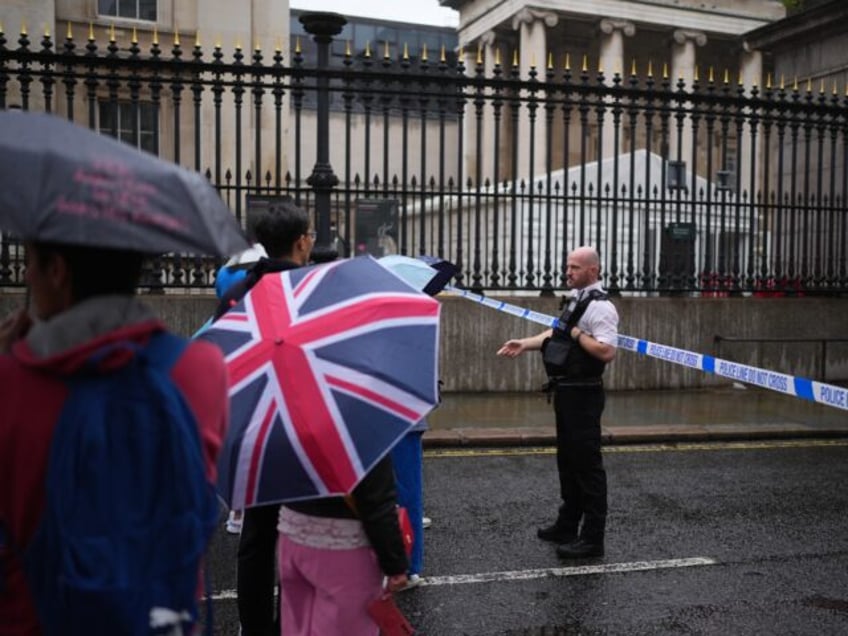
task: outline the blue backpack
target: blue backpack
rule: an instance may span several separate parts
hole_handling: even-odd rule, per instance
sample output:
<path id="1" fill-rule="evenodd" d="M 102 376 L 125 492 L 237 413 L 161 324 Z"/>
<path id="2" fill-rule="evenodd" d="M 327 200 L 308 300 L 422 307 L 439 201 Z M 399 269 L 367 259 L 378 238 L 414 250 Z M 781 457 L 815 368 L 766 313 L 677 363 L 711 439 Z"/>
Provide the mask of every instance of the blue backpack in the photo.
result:
<path id="1" fill-rule="evenodd" d="M 197 620 L 198 573 L 202 556 L 217 525 L 218 505 L 213 486 L 207 482 L 196 420 L 170 376 L 170 370 L 187 345 L 184 339 L 160 332 L 144 348 L 125 341 L 99 351 L 88 362 L 93 365 L 118 347 L 135 351 L 129 364 L 105 375 L 82 371 L 69 381 L 70 391 L 52 440 L 46 482 L 46 508 L 36 534 L 23 556 L 26 575 L 45 635 L 110 634 L 136 635 L 189 633 Z"/>

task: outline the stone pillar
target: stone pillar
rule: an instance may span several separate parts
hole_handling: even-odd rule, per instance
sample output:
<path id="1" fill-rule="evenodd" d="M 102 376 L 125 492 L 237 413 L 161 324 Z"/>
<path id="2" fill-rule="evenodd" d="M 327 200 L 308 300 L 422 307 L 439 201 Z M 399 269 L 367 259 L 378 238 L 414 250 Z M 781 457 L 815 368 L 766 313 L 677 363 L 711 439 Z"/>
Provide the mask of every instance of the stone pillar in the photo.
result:
<path id="1" fill-rule="evenodd" d="M 495 135 L 495 123 L 494 112 L 491 100 L 491 90 L 489 92 L 483 112 L 481 155 L 478 159 L 481 163 L 481 172 L 483 181 L 488 178 L 493 181 L 497 181 L 497 175 L 494 174 L 494 156 L 498 149 L 494 147 Z M 484 74 L 486 78 L 492 78 L 494 74 L 495 63 L 497 55 L 496 38 L 494 31 L 489 31 L 480 38 L 484 65 Z"/>
<path id="2" fill-rule="evenodd" d="M 548 53 L 546 28 L 556 26 L 559 20 L 558 16 L 552 12 L 524 8 L 513 17 L 512 24 L 513 29 L 519 32 L 519 66 L 522 80 L 528 80 L 534 67 L 540 81 L 544 80 Z M 518 151 L 518 173 L 519 179 L 533 176 L 542 174 L 545 170 L 546 126 L 543 103 L 541 100 L 536 111 L 533 140 L 531 145 L 530 110 L 523 106 L 519 118 L 519 128 L 517 137 L 520 145 Z M 533 145 L 532 163 L 530 152 Z"/>
<path id="3" fill-rule="evenodd" d="M 757 130 L 756 148 L 752 149 L 751 144 L 751 132 L 750 127 L 746 125 L 742 139 L 738 140 L 739 148 L 739 164 L 741 191 L 748 191 L 749 197 L 756 197 L 758 191 L 762 186 L 762 132 L 761 128 Z M 746 96 L 750 96 L 751 90 L 755 85 L 762 91 L 762 52 L 755 50 L 746 50 L 741 51 L 739 75 L 740 81 L 744 87 Z M 751 153 L 753 149 L 757 154 L 756 177 L 754 190 L 751 189 Z"/>
<path id="4" fill-rule="evenodd" d="M 625 62 L 624 55 L 624 36 L 631 37 L 635 34 L 635 26 L 631 21 L 605 18 L 599 23 L 600 37 L 600 67 L 605 75 L 607 86 L 612 86 L 612 80 L 615 74 L 624 75 Z M 603 128 L 602 155 L 599 159 L 611 157 L 621 152 L 622 144 L 621 133 L 619 137 L 619 144 L 616 148 L 614 133 L 614 121 L 612 113 L 608 112 L 604 114 Z"/>
<path id="5" fill-rule="evenodd" d="M 705 45 L 707 41 L 706 35 L 699 31 L 683 29 L 676 29 L 672 35 L 672 56 L 670 80 L 675 91 L 679 78 L 683 79 L 687 91 L 691 89 L 695 77 L 696 61 L 696 47 Z M 692 160 L 693 145 L 691 120 L 687 117 L 683 122 L 680 158 L 686 165 L 686 173 L 690 173 L 693 169 Z M 678 137 L 677 120 L 672 116 L 669 123 L 670 127 L 668 159 L 674 161 L 678 160 Z M 700 131 L 703 136 L 702 127 Z"/>

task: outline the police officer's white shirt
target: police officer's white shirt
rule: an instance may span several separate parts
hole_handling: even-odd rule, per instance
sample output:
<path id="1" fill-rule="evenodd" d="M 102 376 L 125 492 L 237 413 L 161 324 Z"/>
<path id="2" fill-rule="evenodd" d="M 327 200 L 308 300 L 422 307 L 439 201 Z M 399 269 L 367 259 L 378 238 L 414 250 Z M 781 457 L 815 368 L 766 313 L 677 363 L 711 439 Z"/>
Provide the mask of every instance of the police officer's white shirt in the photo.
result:
<path id="1" fill-rule="evenodd" d="M 588 305 L 585 312 L 578 322 L 576 327 L 590 335 L 600 342 L 616 347 L 617 343 L 619 317 L 615 306 L 608 300 L 595 300 Z M 574 291 L 571 308 L 592 290 L 603 291 L 601 280 L 584 288 Z"/>

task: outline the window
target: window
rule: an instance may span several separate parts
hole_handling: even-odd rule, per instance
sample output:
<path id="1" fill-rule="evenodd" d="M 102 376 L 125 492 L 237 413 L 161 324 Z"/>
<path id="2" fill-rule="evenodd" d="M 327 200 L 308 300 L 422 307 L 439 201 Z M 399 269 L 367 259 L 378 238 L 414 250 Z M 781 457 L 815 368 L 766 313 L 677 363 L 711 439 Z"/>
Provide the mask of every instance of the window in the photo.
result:
<path id="1" fill-rule="evenodd" d="M 98 0 L 98 14 L 102 16 L 108 16 L 153 21 L 157 21 L 157 0 Z"/>
<path id="2" fill-rule="evenodd" d="M 145 102 L 138 103 L 101 101 L 99 105 L 99 129 L 101 133 L 110 135 L 140 149 L 157 154 L 156 141 L 157 124 L 156 111 L 153 104 Z"/>

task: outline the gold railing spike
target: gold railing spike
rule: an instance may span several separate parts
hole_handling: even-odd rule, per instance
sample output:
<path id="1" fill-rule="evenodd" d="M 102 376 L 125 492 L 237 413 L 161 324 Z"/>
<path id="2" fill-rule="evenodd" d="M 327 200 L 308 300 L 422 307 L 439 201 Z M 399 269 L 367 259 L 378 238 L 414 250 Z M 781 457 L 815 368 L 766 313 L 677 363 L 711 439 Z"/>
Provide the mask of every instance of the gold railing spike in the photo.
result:
<path id="1" fill-rule="evenodd" d="M 798 80 L 797 76 L 794 77 L 793 86 L 793 91 L 798 91 Z"/>
<path id="2" fill-rule="evenodd" d="M 554 66 L 553 52 L 549 52 L 548 55 L 547 69 L 549 70 L 553 70 Z"/>
<path id="3" fill-rule="evenodd" d="M 729 84 L 730 78 L 729 74 L 729 70 L 726 68 L 724 73 L 724 77 L 723 80 L 724 84 Z"/>
<path id="4" fill-rule="evenodd" d="M 138 40 L 137 27 L 133 26 L 131 39 L 131 43 L 134 44 L 138 44 Z"/>
<path id="5" fill-rule="evenodd" d="M 69 20 L 67 23 L 67 28 L 66 37 L 69 41 L 73 39 L 73 34 L 71 21 Z M 2 28 L 0 28 L 0 31 L 2 31 Z"/>
<path id="6" fill-rule="evenodd" d="M 836 80 L 834 80 L 832 86 L 832 93 L 835 97 L 836 96 L 838 92 L 837 89 L 837 85 Z"/>
<path id="7" fill-rule="evenodd" d="M 176 47 L 180 46 L 180 36 L 178 28 L 177 28 L 175 24 L 174 37 L 173 45 Z"/>
<path id="8" fill-rule="evenodd" d="M 501 64 L 501 55 L 500 48 L 496 48 L 495 51 L 495 59 L 494 61 L 495 65 L 500 66 Z"/>
<path id="9" fill-rule="evenodd" d="M 298 54 L 302 53 L 302 49 L 300 36 L 297 36 L 295 46 L 295 53 Z"/>
<path id="10" fill-rule="evenodd" d="M 663 65 L 662 72 L 662 76 L 664 80 L 670 79 L 669 78 L 669 71 L 667 62 L 664 62 Z"/>
<path id="11" fill-rule="evenodd" d="M 582 72 L 588 72 L 588 55 L 584 54 L 583 58 L 582 67 Z"/>
<path id="12" fill-rule="evenodd" d="M 714 70 L 712 66 L 710 66 L 708 70 L 708 82 L 710 83 L 714 83 Z"/>
<path id="13" fill-rule="evenodd" d="M 445 46 L 446 45 L 442 44 L 440 50 L 440 63 L 446 63 L 446 53 Z"/>
<path id="14" fill-rule="evenodd" d="M 158 45 L 159 43 L 158 27 L 154 26 L 153 36 L 152 43 L 154 45 Z"/>
<path id="15" fill-rule="evenodd" d="M 637 68 L 636 59 L 634 58 L 632 59 L 631 68 L 631 76 L 636 76 L 637 74 Z"/>
<path id="16" fill-rule="evenodd" d="M 647 75 L 649 78 L 653 78 L 653 73 L 652 60 L 649 59 L 647 70 Z"/>
<path id="17" fill-rule="evenodd" d="M 565 57 L 564 69 L 567 71 L 571 71 L 570 53 L 566 52 Z"/>
<path id="18" fill-rule="evenodd" d="M 483 61 L 483 53 L 482 44 L 478 42 L 476 58 L 476 65 L 482 65 Z"/>
<path id="19" fill-rule="evenodd" d="M 772 76 L 770 72 L 767 75 L 766 87 L 769 91 L 773 88 L 772 83 Z"/>
<path id="20" fill-rule="evenodd" d="M 346 41 L 345 50 L 345 56 L 347 57 L 351 57 L 352 53 L 351 45 L 351 41 L 349 39 Z"/>
<path id="21" fill-rule="evenodd" d="M 403 50 L 403 54 L 402 56 L 404 60 L 408 60 L 409 58 L 408 45 L 405 41 L 404 43 Z"/>
<path id="22" fill-rule="evenodd" d="M 385 40 L 384 43 L 384 56 L 383 54 L 384 59 L 390 59 L 390 48 L 388 40 Z"/>
<path id="23" fill-rule="evenodd" d="M 89 22 L 89 32 L 88 37 L 89 41 L 94 41 L 95 39 L 93 22 Z"/>
<path id="24" fill-rule="evenodd" d="M 512 64 L 513 67 L 517 67 L 519 64 L 519 60 L 518 51 L 514 49 L 513 53 L 513 57 Z"/>
<path id="25" fill-rule="evenodd" d="M 535 53 L 534 51 L 531 55 L 531 57 L 530 64 L 531 68 L 536 68 L 537 64 L 537 62 Z"/>
<path id="26" fill-rule="evenodd" d="M 109 33 L 109 40 L 112 44 L 116 42 L 115 31 L 115 27 L 114 22 L 110 24 Z"/>
<path id="27" fill-rule="evenodd" d="M 421 60 L 425 62 L 429 61 L 428 60 L 428 53 L 427 44 L 425 41 L 422 45 L 421 54 Z"/>
<path id="28" fill-rule="evenodd" d="M 198 30 L 195 35 L 194 47 L 199 48 L 201 47 L 201 41 L 200 34 L 199 30 Z"/>
<path id="29" fill-rule="evenodd" d="M 25 36 L 28 34 L 27 31 L 26 21 L 22 20 L 21 23 L 20 35 Z"/>
<path id="30" fill-rule="evenodd" d="M 693 75 L 693 81 L 698 82 L 700 79 L 700 75 L 699 66 L 695 64 Z"/>
<path id="31" fill-rule="evenodd" d="M 44 36 L 45 38 L 49 38 L 50 36 L 50 28 L 48 24 L 45 24 L 44 27 Z"/>

